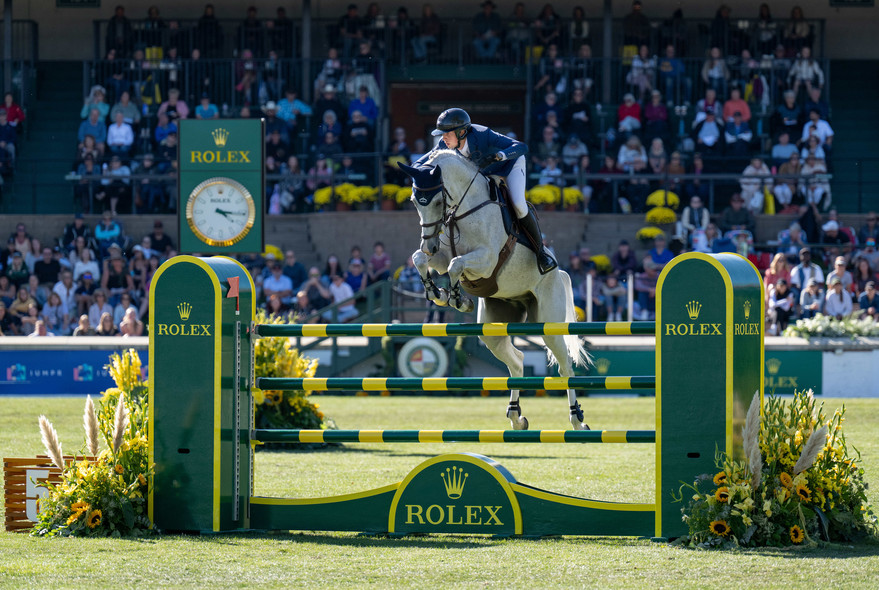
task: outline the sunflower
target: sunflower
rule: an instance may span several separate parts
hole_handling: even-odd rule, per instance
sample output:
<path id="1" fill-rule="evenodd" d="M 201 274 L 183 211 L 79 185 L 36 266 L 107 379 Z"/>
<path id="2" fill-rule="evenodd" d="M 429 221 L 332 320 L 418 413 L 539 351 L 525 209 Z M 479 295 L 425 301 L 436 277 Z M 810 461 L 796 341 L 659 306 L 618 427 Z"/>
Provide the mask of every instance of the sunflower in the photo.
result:
<path id="1" fill-rule="evenodd" d="M 779 477 L 781 483 L 784 487 L 789 488 L 791 487 L 793 481 L 791 477 L 788 473 L 782 472 Z"/>
<path id="2" fill-rule="evenodd" d="M 790 537 L 793 543 L 797 544 L 802 543 L 805 537 L 805 534 L 802 528 L 797 525 L 795 525 L 790 528 Z"/>
<path id="3" fill-rule="evenodd" d="M 77 512 L 81 512 L 89 510 L 89 505 L 83 501 L 79 501 L 71 505 L 71 510 Z"/>
<path id="4" fill-rule="evenodd" d="M 94 510 L 88 515 L 87 522 L 89 528 L 93 529 L 101 524 L 102 512 L 99 510 Z"/>
<path id="5" fill-rule="evenodd" d="M 138 474 L 138 481 L 141 486 L 147 486 L 147 481 L 143 474 Z"/>
<path id="6" fill-rule="evenodd" d="M 714 476 L 713 480 L 714 484 L 719 486 L 727 482 L 727 475 L 725 471 L 721 471 Z"/>
<path id="7" fill-rule="evenodd" d="M 726 503 L 729 499 L 729 492 L 728 488 L 724 486 L 717 489 L 715 493 L 715 497 L 718 502 Z"/>
<path id="8" fill-rule="evenodd" d="M 796 493 L 801 501 L 806 502 L 811 501 L 811 493 L 809 489 L 803 484 L 799 484 L 796 488 Z"/>
<path id="9" fill-rule="evenodd" d="M 82 511 L 76 511 L 67 519 L 66 523 L 68 526 L 76 522 L 83 513 Z"/>
<path id="10" fill-rule="evenodd" d="M 118 474 L 122 474 L 124 471 L 124 469 L 122 465 L 120 464 L 116 464 L 114 468 L 116 473 Z"/>
<path id="11" fill-rule="evenodd" d="M 710 529 L 716 536 L 724 537 L 728 535 L 730 531 L 730 528 L 725 520 L 718 520 L 710 522 Z"/>

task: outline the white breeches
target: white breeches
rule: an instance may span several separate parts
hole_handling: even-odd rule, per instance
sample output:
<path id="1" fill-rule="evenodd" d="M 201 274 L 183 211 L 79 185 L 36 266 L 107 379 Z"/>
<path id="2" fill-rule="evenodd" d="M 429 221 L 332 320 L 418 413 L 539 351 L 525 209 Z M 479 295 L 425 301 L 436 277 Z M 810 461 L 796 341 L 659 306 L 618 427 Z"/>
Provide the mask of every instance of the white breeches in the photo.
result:
<path id="1" fill-rule="evenodd" d="M 526 165 L 524 156 L 521 156 L 515 160 L 512 170 L 506 178 L 506 182 L 509 189 L 513 207 L 516 213 L 517 218 L 521 219 L 528 214 L 528 209 L 525 195 L 526 185 Z"/>

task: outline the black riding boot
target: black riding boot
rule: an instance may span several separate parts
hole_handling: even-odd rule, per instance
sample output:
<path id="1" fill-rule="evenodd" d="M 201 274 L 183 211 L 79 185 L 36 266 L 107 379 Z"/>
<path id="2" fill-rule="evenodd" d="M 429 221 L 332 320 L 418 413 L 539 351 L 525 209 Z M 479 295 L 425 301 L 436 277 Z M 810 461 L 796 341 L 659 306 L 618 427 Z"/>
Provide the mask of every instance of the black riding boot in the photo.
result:
<path id="1" fill-rule="evenodd" d="M 528 215 L 518 220 L 521 227 L 528 237 L 537 252 L 536 257 L 539 270 L 541 274 L 545 274 L 558 267 L 558 263 L 545 247 L 543 246 L 542 237 L 535 212 L 531 209 L 529 209 Z"/>

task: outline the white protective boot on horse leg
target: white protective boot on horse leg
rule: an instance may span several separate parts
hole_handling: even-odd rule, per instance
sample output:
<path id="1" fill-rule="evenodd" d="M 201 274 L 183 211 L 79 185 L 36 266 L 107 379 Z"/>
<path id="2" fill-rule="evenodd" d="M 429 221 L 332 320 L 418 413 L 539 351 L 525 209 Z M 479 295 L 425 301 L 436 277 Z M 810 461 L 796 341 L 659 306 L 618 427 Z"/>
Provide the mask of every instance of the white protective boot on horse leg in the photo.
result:
<path id="1" fill-rule="evenodd" d="M 475 307 L 473 299 L 464 293 L 459 283 L 454 283 L 449 292 L 449 304 L 457 310 L 463 313 L 469 313 L 473 311 Z"/>

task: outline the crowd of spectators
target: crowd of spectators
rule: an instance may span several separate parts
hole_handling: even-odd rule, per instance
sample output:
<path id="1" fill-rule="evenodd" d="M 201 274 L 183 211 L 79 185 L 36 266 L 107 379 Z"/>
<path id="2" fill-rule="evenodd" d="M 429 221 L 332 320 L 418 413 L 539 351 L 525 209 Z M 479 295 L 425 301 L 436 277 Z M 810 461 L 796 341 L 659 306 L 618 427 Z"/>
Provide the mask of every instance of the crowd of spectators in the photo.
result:
<path id="1" fill-rule="evenodd" d="M 0 334 L 7 336 L 144 336 L 144 321 L 149 315 L 149 289 L 154 274 L 162 262 L 175 255 L 174 244 L 165 232 L 161 221 L 156 221 L 152 232 L 136 242 L 126 234 L 121 223 L 107 210 L 96 228 L 90 228 L 80 213 L 51 244 L 44 244 L 29 234 L 25 225 L 19 222 L 0 256 Z"/>

